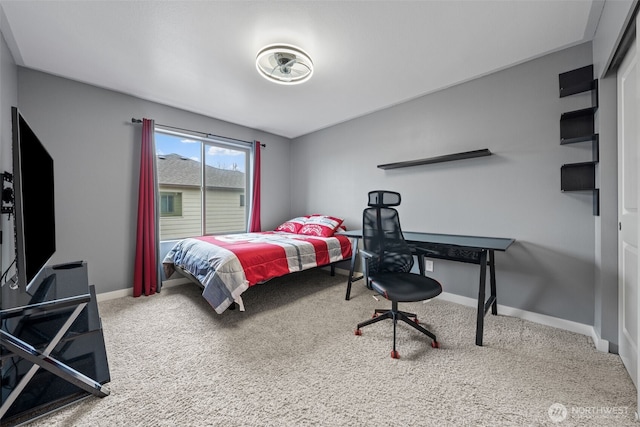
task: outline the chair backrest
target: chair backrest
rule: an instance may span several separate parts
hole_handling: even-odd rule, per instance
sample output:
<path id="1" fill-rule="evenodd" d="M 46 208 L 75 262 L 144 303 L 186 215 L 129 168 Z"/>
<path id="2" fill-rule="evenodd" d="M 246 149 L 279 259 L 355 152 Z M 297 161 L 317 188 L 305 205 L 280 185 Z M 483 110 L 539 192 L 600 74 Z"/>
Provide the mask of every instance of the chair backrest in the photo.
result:
<path id="1" fill-rule="evenodd" d="M 401 198 L 399 193 L 381 190 L 370 191 L 368 207 L 363 212 L 363 241 L 364 249 L 377 255 L 368 262 L 368 273 L 385 272 L 410 272 L 414 262 L 411 249 L 404 239 L 400 224 L 398 211 L 392 207 L 400 205 Z"/>

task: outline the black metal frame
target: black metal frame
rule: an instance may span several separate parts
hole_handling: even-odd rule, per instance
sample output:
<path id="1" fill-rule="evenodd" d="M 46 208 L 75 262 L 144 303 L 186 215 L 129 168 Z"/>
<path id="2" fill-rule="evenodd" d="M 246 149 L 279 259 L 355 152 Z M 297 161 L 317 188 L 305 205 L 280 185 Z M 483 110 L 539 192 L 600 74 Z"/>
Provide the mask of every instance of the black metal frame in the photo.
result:
<path id="1" fill-rule="evenodd" d="M 55 313 L 57 311 L 74 309 L 69 316 L 43 350 L 38 349 L 4 330 L 0 328 L 0 344 L 13 354 L 32 363 L 31 369 L 25 374 L 0 407 L 0 420 L 4 416 L 35 374 L 40 367 L 87 392 L 99 397 L 107 397 L 110 392 L 107 387 L 79 372 L 75 369 L 51 356 L 55 348 L 63 339 L 73 324 L 91 300 L 91 293 L 82 295 L 13 308 L 0 310 L 0 318 L 5 319 L 13 317 Z"/>

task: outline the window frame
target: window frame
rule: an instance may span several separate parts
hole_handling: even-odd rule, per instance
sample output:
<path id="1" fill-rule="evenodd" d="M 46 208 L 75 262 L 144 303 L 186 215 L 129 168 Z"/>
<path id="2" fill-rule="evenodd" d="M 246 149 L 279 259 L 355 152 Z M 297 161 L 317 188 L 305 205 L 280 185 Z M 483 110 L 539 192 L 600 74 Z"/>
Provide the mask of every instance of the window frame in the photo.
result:
<path id="1" fill-rule="evenodd" d="M 172 128 L 156 125 L 153 132 L 182 138 L 186 138 L 200 143 L 200 156 L 202 160 L 200 191 L 201 195 L 200 220 L 200 235 L 212 235 L 216 233 L 207 233 L 207 211 L 206 207 L 207 193 L 207 183 L 205 177 L 207 163 L 206 162 L 206 152 L 209 147 L 217 147 L 231 149 L 245 152 L 245 197 L 244 212 L 245 218 L 244 229 L 236 231 L 244 233 L 248 232 L 252 209 L 254 174 L 255 144 L 253 142 L 245 141 L 209 134 L 205 134 L 193 131 L 181 130 L 176 130 Z M 160 197 L 158 197 L 158 213 L 161 209 L 160 204 Z M 165 218 L 178 218 L 178 216 L 162 216 Z M 159 187 L 161 183 L 157 183 L 156 187 L 160 195 Z"/>
<path id="2" fill-rule="evenodd" d="M 171 218 L 182 217 L 183 208 L 182 193 L 181 191 L 158 191 L 159 197 L 159 207 L 160 205 L 159 214 L 160 217 Z M 179 199 L 179 213 L 174 209 L 171 213 L 163 212 L 162 205 L 163 207 L 163 197 L 172 197 L 174 206 L 176 204 L 175 201 L 177 195 Z"/>

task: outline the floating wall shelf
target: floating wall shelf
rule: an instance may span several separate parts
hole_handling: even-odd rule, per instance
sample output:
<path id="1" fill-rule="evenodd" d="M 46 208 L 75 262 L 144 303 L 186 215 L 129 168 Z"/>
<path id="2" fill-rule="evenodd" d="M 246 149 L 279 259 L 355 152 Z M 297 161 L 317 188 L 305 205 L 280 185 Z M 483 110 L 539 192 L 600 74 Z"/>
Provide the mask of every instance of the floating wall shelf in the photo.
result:
<path id="1" fill-rule="evenodd" d="M 592 96 L 597 98 L 598 80 L 593 79 L 593 65 L 589 65 L 575 70 L 559 74 L 559 96 L 560 98 L 585 92 L 592 91 Z M 593 105 L 598 105 L 598 102 L 593 102 Z"/>
<path id="2" fill-rule="evenodd" d="M 488 149 L 479 149 L 481 150 L 476 150 L 452 154 L 428 158 L 418 160 L 414 160 L 392 163 L 378 165 L 377 167 L 381 169 L 392 169 L 409 167 L 437 163 L 480 157 L 489 156 L 492 154 Z"/>
<path id="3" fill-rule="evenodd" d="M 595 169 L 597 162 L 585 162 L 581 163 L 566 164 L 561 167 L 561 191 L 566 192 L 587 191 L 591 191 L 593 195 L 593 215 L 598 216 L 599 214 L 599 189 L 596 188 L 595 177 Z"/>
<path id="4" fill-rule="evenodd" d="M 561 191 L 576 191 L 595 190 L 595 162 L 584 162 L 582 163 L 578 163 L 566 164 L 561 167 Z"/>
<path id="5" fill-rule="evenodd" d="M 587 141 L 593 141 L 597 138 L 597 134 L 595 133 L 594 116 L 598 106 L 588 108 L 564 113 L 562 113 L 560 121 L 560 144 L 569 144 Z"/>
<path id="6" fill-rule="evenodd" d="M 585 92 L 591 91 L 592 107 L 563 113 L 560 119 L 560 144 L 564 145 L 585 142 L 592 142 L 592 162 L 566 164 L 561 167 L 561 191 L 565 192 L 572 191 L 591 191 L 593 195 L 593 215 L 599 215 L 599 191 L 596 187 L 596 166 L 599 160 L 599 136 L 595 131 L 595 114 L 598 108 L 598 81 L 593 79 L 593 65 L 559 74 L 559 94 L 560 98 Z"/>

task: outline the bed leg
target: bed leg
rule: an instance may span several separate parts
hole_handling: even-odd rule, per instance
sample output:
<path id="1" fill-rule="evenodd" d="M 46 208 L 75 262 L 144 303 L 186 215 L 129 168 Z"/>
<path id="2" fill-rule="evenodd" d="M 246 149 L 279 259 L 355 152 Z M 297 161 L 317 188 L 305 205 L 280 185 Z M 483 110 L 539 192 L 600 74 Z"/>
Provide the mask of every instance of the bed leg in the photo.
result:
<path id="1" fill-rule="evenodd" d="M 330 269 L 330 274 L 331 276 L 335 276 L 335 264 L 331 264 Z"/>

